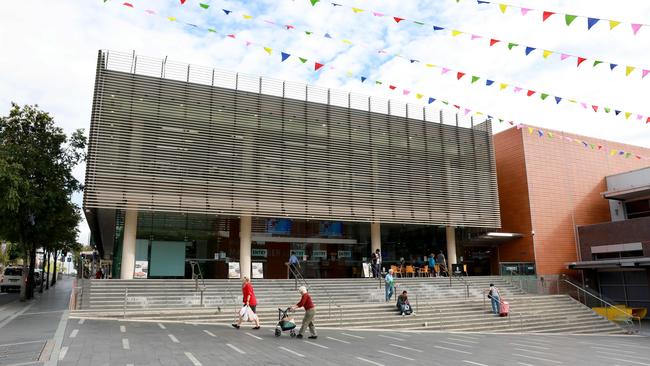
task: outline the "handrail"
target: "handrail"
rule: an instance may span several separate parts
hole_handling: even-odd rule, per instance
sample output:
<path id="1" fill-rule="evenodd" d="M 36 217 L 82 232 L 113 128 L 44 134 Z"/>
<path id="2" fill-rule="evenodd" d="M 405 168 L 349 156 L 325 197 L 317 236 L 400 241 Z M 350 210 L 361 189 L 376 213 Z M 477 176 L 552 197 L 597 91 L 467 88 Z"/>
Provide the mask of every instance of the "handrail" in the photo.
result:
<path id="1" fill-rule="evenodd" d="M 312 288 L 311 286 L 302 275 L 298 269 L 288 264 L 288 268 L 290 272 L 294 277 L 295 281 L 295 288 L 297 289 L 298 280 L 303 284 L 310 293 Z M 325 294 L 328 299 L 328 319 L 332 318 L 331 317 L 331 310 L 332 304 L 340 309 L 342 306 L 335 302 L 330 294 L 325 287 L 321 289 Z"/>

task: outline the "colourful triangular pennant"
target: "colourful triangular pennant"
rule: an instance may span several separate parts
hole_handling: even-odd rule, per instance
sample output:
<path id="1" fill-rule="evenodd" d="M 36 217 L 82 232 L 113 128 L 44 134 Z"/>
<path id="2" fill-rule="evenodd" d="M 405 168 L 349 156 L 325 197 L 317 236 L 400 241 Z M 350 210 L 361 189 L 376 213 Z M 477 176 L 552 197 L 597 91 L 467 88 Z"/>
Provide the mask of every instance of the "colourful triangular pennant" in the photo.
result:
<path id="1" fill-rule="evenodd" d="M 570 26 L 573 21 L 578 17 L 575 15 L 566 14 L 565 17 L 566 25 L 569 26 Z"/>

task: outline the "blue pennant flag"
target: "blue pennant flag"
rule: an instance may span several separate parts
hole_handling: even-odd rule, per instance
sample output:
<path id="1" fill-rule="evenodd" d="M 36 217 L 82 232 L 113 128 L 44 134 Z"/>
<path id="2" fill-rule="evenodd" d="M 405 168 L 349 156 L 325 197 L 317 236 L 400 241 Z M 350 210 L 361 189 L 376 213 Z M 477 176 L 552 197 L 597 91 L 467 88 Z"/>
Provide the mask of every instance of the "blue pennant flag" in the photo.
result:
<path id="1" fill-rule="evenodd" d="M 367 78 L 363 76 L 361 76 L 361 81 L 362 83 L 366 81 L 364 80 L 367 80 Z"/>
<path id="2" fill-rule="evenodd" d="M 543 137 L 544 134 L 542 130 L 538 130 L 539 137 Z"/>
<path id="3" fill-rule="evenodd" d="M 477 2 L 479 5 L 484 4 L 490 4 L 490 2 L 488 1 L 481 0 L 477 0 Z"/>
<path id="4" fill-rule="evenodd" d="M 600 19 L 598 18 L 588 18 L 588 30 L 590 30 Z"/>
<path id="5" fill-rule="evenodd" d="M 435 31 L 442 30 L 446 29 L 443 27 L 435 26 L 434 24 L 433 29 Z"/>
<path id="6" fill-rule="evenodd" d="M 610 70 L 612 70 L 618 66 L 618 64 L 610 63 Z"/>
<path id="7" fill-rule="evenodd" d="M 283 52 L 281 52 L 282 62 L 283 62 L 290 57 L 290 54 Z"/>
<path id="8" fill-rule="evenodd" d="M 559 104 L 562 99 L 561 97 L 556 97 L 558 96 L 555 97 L 556 103 L 557 104 Z"/>
<path id="9" fill-rule="evenodd" d="M 421 61 L 414 59 L 410 59 L 411 64 L 412 63 L 419 62 Z"/>
<path id="10" fill-rule="evenodd" d="M 326 38 L 330 38 L 331 39 L 332 38 L 330 34 L 329 33 L 325 33 L 324 37 Z"/>
<path id="11" fill-rule="evenodd" d="M 228 15 L 232 12 L 231 10 L 223 9 L 221 10 L 227 15 Z"/>
<path id="12" fill-rule="evenodd" d="M 428 101 L 429 104 L 433 103 L 436 99 L 435 98 L 431 98 L 431 96 L 428 100 Z"/>
<path id="13" fill-rule="evenodd" d="M 529 55 L 532 51 L 536 49 L 537 48 L 531 47 L 526 47 L 525 53 L 527 54 L 525 55 Z"/>
<path id="14" fill-rule="evenodd" d="M 622 112 L 620 110 L 615 110 L 615 115 L 618 115 Z"/>
<path id="15" fill-rule="evenodd" d="M 487 86 L 491 86 L 494 82 L 493 80 L 486 80 L 486 84 Z"/>
<path id="16" fill-rule="evenodd" d="M 331 3 L 334 7 L 338 6 L 342 6 L 343 5 L 339 4 L 333 2 Z"/>

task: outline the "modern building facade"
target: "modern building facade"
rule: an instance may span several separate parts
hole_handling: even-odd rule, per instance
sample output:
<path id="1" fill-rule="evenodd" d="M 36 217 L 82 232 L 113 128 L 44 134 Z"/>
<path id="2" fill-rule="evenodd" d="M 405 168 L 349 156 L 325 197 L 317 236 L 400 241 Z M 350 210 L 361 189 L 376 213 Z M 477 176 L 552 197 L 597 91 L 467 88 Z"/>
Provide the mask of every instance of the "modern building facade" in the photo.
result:
<path id="1" fill-rule="evenodd" d="M 549 278 L 562 274 L 580 276 L 579 272 L 568 268 L 567 263 L 592 259 L 591 255 L 581 248 L 579 232 L 590 225 L 610 221 L 610 205 L 601 193 L 608 191 L 608 182 L 614 178 L 609 176 L 649 166 L 650 149 L 594 138 L 529 126 L 521 126 L 495 134 L 494 138 L 501 212 L 502 231 L 520 234 L 496 246 L 502 275 L 513 271 L 519 274 L 533 274 Z"/>
<path id="2" fill-rule="evenodd" d="M 618 174 L 606 177 L 607 191 L 602 193 L 603 199 L 609 201 L 611 221 L 577 227 L 581 261 L 571 263 L 568 268 L 584 270 L 586 284 L 595 289 L 607 299 L 616 304 L 625 304 L 630 307 L 639 307 L 650 308 L 650 167 Z"/>
<path id="3" fill-rule="evenodd" d="M 300 257 L 308 274 L 317 277 L 361 276 L 361 265 L 375 248 L 381 248 L 387 261 L 405 257 L 416 263 L 432 252 L 443 250 L 454 264 L 457 258 L 456 247 L 473 233 L 500 228 L 496 171 L 490 122 L 462 121 L 459 116 L 432 109 L 315 87 L 101 50 L 98 57 L 84 198 L 84 207 L 94 242 L 104 259 L 113 259 L 113 277 L 148 277 L 167 278 L 188 277 L 190 261 L 197 261 L 205 277 L 225 277 L 237 272 L 270 278 L 286 277 L 286 261 L 292 253 Z"/>

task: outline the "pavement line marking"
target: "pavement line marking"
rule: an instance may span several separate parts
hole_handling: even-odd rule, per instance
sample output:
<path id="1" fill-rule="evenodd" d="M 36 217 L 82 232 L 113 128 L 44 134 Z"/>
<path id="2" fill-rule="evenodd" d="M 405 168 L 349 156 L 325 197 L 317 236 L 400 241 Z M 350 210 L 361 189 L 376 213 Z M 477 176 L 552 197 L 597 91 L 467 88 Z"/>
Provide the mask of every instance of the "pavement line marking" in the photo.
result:
<path id="1" fill-rule="evenodd" d="M 161 323 L 157 323 L 160 328 L 164 330 L 166 329 L 166 326 Z"/>
<path id="2" fill-rule="evenodd" d="M 467 354 L 473 354 L 470 352 L 464 351 L 451 348 L 449 348 L 441 346 L 436 345 L 435 348 L 443 349 L 452 351 Z"/>
<path id="3" fill-rule="evenodd" d="M 122 346 L 124 350 L 129 350 L 130 348 L 130 346 L 128 338 L 123 338 L 122 341 Z"/>
<path id="4" fill-rule="evenodd" d="M 241 354 L 246 354 L 246 352 L 245 352 L 233 345 L 229 343 L 226 343 L 227 346 L 232 349 Z"/>
<path id="5" fill-rule="evenodd" d="M 36 304 L 36 302 L 32 302 L 20 311 L 10 316 L 0 323 L 0 329 L 2 328 L 17 317 L 21 315 L 31 308 L 32 306 Z"/>
<path id="6" fill-rule="evenodd" d="M 263 340 L 264 339 L 260 337 L 255 335 L 248 332 L 244 333 L 250 336 L 259 340 Z"/>
<path id="7" fill-rule="evenodd" d="M 187 358 L 192 362 L 194 366 L 202 366 L 202 363 L 198 361 L 198 360 L 192 353 L 188 352 L 184 352 Z"/>
<path id="8" fill-rule="evenodd" d="M 48 340 L 39 340 L 37 341 L 31 341 L 21 342 L 6 344 L 0 344 L 0 347 L 4 347 L 20 345 L 36 343 L 44 343 Z"/>
<path id="9" fill-rule="evenodd" d="M 464 347 L 468 347 L 473 348 L 473 346 L 471 345 L 462 344 L 453 342 L 443 341 L 438 341 L 441 343 L 453 345 L 458 346 Z"/>
<path id="10" fill-rule="evenodd" d="M 628 355 L 624 355 L 624 357 L 635 359 L 647 360 L 648 358 L 649 357 L 638 356 Z M 608 355 L 611 355 L 611 352 L 603 351 L 595 351 L 596 353 L 600 353 Z"/>
<path id="11" fill-rule="evenodd" d="M 452 334 L 454 337 L 463 338 L 467 338 L 473 340 L 478 340 L 484 337 L 482 336 L 474 336 L 463 334 L 454 334 L 456 333 Z"/>
<path id="12" fill-rule="evenodd" d="M 408 357 L 407 357 L 399 355 L 384 351 L 380 350 L 377 351 L 377 352 L 385 354 L 399 358 L 400 358 L 411 361 L 415 361 L 416 360 Z"/>
<path id="13" fill-rule="evenodd" d="M 126 364 L 126 366 L 134 366 L 134 364 Z"/>
<path id="14" fill-rule="evenodd" d="M 45 362 L 44 366 L 56 366 L 58 362 L 58 358 L 60 353 L 63 340 L 65 336 L 65 331 L 67 326 L 69 311 L 67 310 L 62 313 L 62 314 L 53 339 L 54 339 L 55 344 L 49 360 Z"/>
<path id="15" fill-rule="evenodd" d="M 85 319 L 80 319 L 78 322 L 79 325 L 83 325 L 85 321 Z"/>
<path id="16" fill-rule="evenodd" d="M 540 346 L 527 344 L 517 343 L 509 343 L 512 345 L 524 347 L 529 347 L 536 348 L 544 350 L 549 350 L 549 348 L 547 347 Z"/>
<path id="17" fill-rule="evenodd" d="M 380 366 L 384 366 L 383 364 L 379 363 L 369 360 L 366 359 L 361 357 L 355 357 L 359 360 L 375 365 Z"/>
<path id="18" fill-rule="evenodd" d="M 77 335 L 79 331 L 78 329 L 74 329 L 69 336 L 71 338 L 76 338 Z"/>
<path id="19" fill-rule="evenodd" d="M 59 361 L 62 361 L 65 357 L 66 354 L 68 350 L 68 346 L 63 346 L 60 351 L 58 358 Z"/>
<path id="20" fill-rule="evenodd" d="M 327 336 L 326 338 L 346 344 L 350 344 L 350 342 Z"/>
<path id="21" fill-rule="evenodd" d="M 536 366 L 531 364 L 521 362 L 518 362 L 519 365 L 526 366 Z"/>
<path id="22" fill-rule="evenodd" d="M 356 338 L 359 339 L 364 339 L 364 337 L 356 335 L 345 333 L 340 333 L 343 335 Z"/>
<path id="23" fill-rule="evenodd" d="M 168 334 L 168 336 L 172 341 L 172 342 L 176 343 L 180 343 L 178 339 L 172 334 Z"/>
<path id="24" fill-rule="evenodd" d="M 612 346 L 616 346 L 627 347 L 636 348 L 640 349 L 647 350 L 647 347 L 640 346 L 636 345 L 628 344 L 615 343 L 611 343 Z"/>
<path id="25" fill-rule="evenodd" d="M 213 333 L 207 330 L 203 330 L 205 333 L 212 337 L 216 337 L 217 336 Z"/>
<path id="26" fill-rule="evenodd" d="M 328 349 L 329 349 L 329 347 L 319 344 L 309 341 L 304 341 L 304 342 L 321 348 Z"/>
<path id="27" fill-rule="evenodd" d="M 562 362 L 560 361 L 547 359 L 545 358 L 538 357 L 526 355 L 518 354 L 513 353 L 512 355 L 521 357 L 533 359 L 550 362 L 552 363 L 561 364 Z"/>
<path id="28" fill-rule="evenodd" d="M 598 357 L 611 360 L 617 361 L 630 363 L 647 366 L 650 366 L 650 364 L 636 361 L 620 359 L 616 358 L 602 356 L 600 355 L 595 355 Z"/>
<path id="29" fill-rule="evenodd" d="M 125 326 L 120 326 L 120 331 L 121 333 L 125 333 L 126 331 L 126 330 Z"/>
<path id="30" fill-rule="evenodd" d="M 279 347 L 278 348 L 290 353 L 291 353 L 297 356 L 301 357 L 305 357 L 305 356 L 301 354 L 284 347 L 281 346 Z"/>
<path id="31" fill-rule="evenodd" d="M 404 340 L 406 339 L 395 337 L 390 336 L 382 335 L 381 334 L 377 336 L 381 337 L 391 339 L 402 341 L 406 341 Z"/>
<path id="32" fill-rule="evenodd" d="M 535 350 L 532 350 L 520 348 L 515 348 L 515 350 L 519 351 L 523 351 L 532 353 L 541 354 L 547 354 L 548 352 L 539 351 Z"/>
<path id="33" fill-rule="evenodd" d="M 489 366 L 485 364 L 484 364 L 471 361 L 465 360 L 463 360 L 463 362 L 479 366 Z"/>
<path id="34" fill-rule="evenodd" d="M 477 344 L 480 342 L 467 340 L 456 338 L 449 337 L 446 339 L 460 342 L 462 342 L 470 343 Z"/>
<path id="35" fill-rule="evenodd" d="M 424 351 L 422 350 L 421 350 L 405 346 L 398 345 L 394 344 L 389 344 L 392 346 L 399 348 L 413 351 L 422 353 Z"/>

